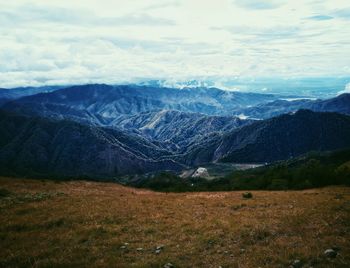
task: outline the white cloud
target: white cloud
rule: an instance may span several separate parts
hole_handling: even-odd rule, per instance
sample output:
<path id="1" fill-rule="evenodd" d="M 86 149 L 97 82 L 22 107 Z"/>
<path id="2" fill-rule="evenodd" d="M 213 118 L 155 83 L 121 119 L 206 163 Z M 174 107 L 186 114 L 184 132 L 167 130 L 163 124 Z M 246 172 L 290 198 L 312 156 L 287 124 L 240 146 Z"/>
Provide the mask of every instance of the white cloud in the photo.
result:
<path id="1" fill-rule="evenodd" d="M 278 0 L 243 0 L 245 1 L 240 0 L 236 0 L 235 2 L 237 6 L 247 9 L 258 10 L 270 9 L 274 9 L 279 7 L 286 3 L 286 1 Z"/>
<path id="2" fill-rule="evenodd" d="M 350 75 L 350 36 L 348 32 L 350 21 L 347 16 L 350 5 L 347 0 L 309 1 L 305 0 L 287 1 L 266 0 L 262 1 L 240 1 L 228 0 L 210 1 L 188 0 L 169 1 L 153 0 L 118 1 L 106 0 L 78 0 L 74 1 L 62 0 L 13 0 L 0 2 L 0 87 L 31 85 L 97 82 L 113 83 L 132 81 L 136 79 L 170 78 L 176 80 L 183 80 L 195 77 L 219 77 L 224 78 L 238 76 L 317 76 Z"/>
<path id="3" fill-rule="evenodd" d="M 339 95 L 346 93 L 350 93 L 350 83 L 348 83 L 347 85 L 346 83 L 344 90 L 338 92 L 338 96 Z"/>

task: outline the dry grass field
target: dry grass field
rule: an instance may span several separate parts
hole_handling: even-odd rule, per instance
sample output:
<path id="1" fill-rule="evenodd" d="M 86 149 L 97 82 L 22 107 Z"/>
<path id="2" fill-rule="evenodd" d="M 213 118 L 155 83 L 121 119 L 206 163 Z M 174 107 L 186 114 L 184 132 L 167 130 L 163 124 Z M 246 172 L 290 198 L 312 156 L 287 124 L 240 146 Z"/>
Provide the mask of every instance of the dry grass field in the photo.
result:
<path id="1" fill-rule="evenodd" d="M 350 267 L 350 188 L 342 187 L 332 187 L 301 191 L 253 191 L 253 199 L 242 199 L 242 192 L 162 193 L 129 188 L 110 183 L 101 183 L 81 181 L 67 182 L 42 181 L 25 179 L 0 178 L 0 267 L 163 267 L 167 262 L 179 267 L 289 267 L 292 261 L 299 259 L 305 267 Z M 337 246 L 339 250 L 338 256 L 332 259 L 324 257 L 324 250 Z M 156 252 L 158 245 L 162 248 Z"/>

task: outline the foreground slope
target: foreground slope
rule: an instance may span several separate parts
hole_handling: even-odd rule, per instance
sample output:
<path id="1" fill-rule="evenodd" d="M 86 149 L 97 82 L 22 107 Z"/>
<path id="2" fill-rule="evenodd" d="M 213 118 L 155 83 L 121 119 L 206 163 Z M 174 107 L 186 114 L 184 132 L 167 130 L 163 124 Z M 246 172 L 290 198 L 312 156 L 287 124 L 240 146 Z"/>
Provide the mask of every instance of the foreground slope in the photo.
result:
<path id="1" fill-rule="evenodd" d="M 8 178 L 0 178 L 1 191 L 0 202 L 1 215 L 0 220 L 0 267 L 160 267 L 169 262 L 176 267 L 289 267 L 290 263 L 297 259 L 301 260 L 305 267 L 350 267 L 350 188 L 334 187 L 303 191 L 287 191 L 277 192 L 255 191 L 252 199 L 242 199 L 241 192 L 200 193 L 182 194 L 165 194 L 123 187 L 112 183 L 74 182 L 59 183 Z M 323 253 L 327 249 L 333 247 L 339 249 L 339 255 L 333 259 L 326 258 Z M 157 255 L 156 246 L 164 246 Z"/>

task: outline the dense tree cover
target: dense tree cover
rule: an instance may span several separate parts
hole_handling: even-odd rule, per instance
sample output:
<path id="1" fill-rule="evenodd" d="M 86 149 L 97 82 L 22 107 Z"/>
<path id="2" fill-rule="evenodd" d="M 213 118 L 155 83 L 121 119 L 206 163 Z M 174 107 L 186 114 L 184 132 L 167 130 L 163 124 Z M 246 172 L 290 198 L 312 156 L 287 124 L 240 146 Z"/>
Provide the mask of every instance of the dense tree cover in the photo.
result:
<path id="1" fill-rule="evenodd" d="M 318 153 L 311 153 L 305 156 L 263 167 L 244 171 L 236 171 L 225 177 L 212 180 L 208 180 L 200 178 L 190 178 L 184 179 L 170 173 L 161 173 L 155 176 L 141 181 L 134 185 L 140 187 L 147 188 L 159 191 L 173 192 L 196 191 L 216 191 L 239 190 L 274 190 L 303 189 L 333 185 L 346 185 L 350 186 L 350 150 L 336 152 L 320 154 Z"/>

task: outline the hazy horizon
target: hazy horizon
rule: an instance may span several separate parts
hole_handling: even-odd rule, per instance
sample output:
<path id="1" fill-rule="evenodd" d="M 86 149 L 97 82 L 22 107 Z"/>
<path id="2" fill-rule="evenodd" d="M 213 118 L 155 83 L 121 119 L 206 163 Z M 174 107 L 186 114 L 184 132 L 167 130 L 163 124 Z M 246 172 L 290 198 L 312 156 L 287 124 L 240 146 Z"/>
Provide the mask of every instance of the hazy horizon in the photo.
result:
<path id="1" fill-rule="evenodd" d="M 299 77 L 287 78 L 257 77 L 253 78 L 243 77 L 198 77 L 191 79 L 149 79 L 135 79 L 132 81 L 112 83 L 105 82 L 104 80 L 96 81 L 88 81 L 81 83 L 65 83 L 61 84 L 49 83 L 34 86 L 26 85 L 18 87 L 10 87 L 7 89 L 12 89 L 31 88 L 43 88 L 44 91 L 46 87 L 61 87 L 78 86 L 92 84 L 105 84 L 113 86 L 124 85 L 134 85 L 154 87 L 175 88 L 179 89 L 188 88 L 215 88 L 228 91 L 247 92 L 267 94 L 277 94 L 282 96 L 313 98 L 320 98 L 322 99 L 331 98 L 344 93 L 350 93 L 350 77 Z M 0 88 L 0 90 L 5 88 Z"/>

